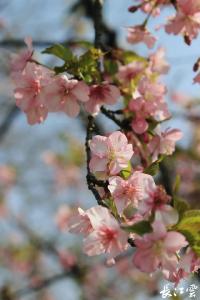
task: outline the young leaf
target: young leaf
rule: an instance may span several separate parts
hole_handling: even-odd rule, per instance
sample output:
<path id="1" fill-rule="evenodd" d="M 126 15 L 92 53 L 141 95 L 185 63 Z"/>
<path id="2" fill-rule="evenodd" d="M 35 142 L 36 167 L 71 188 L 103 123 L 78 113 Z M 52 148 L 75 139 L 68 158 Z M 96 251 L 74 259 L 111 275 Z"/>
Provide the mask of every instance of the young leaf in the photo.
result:
<path id="1" fill-rule="evenodd" d="M 107 198 L 109 199 L 105 199 L 104 201 L 107 205 L 111 211 L 113 215 L 114 215 L 117 220 L 118 216 L 119 218 L 116 206 L 114 200 L 111 198 Z"/>
<path id="2" fill-rule="evenodd" d="M 141 221 L 139 222 L 138 222 L 130 226 L 122 226 L 122 229 L 126 231 L 131 233 L 135 233 L 139 235 L 144 235 L 144 234 L 152 232 L 152 228 L 150 222 L 146 221 Z"/>
<path id="3" fill-rule="evenodd" d="M 190 245 L 197 254 L 198 255 L 200 256 L 200 214 L 200 210 L 189 210 L 184 213 L 181 219 L 177 225 L 175 227 L 176 230 L 181 232 L 185 236 L 188 241 Z"/>
<path id="4" fill-rule="evenodd" d="M 180 220 L 185 212 L 188 211 L 189 207 L 190 207 L 188 203 L 183 199 L 181 197 L 175 196 L 173 198 L 173 204 L 174 208 L 178 211 L 179 215 L 179 220 Z"/>
<path id="5" fill-rule="evenodd" d="M 115 75 L 118 71 L 118 65 L 115 61 L 108 59 L 107 58 L 104 62 L 104 66 L 106 73 L 108 73 L 110 75 Z"/>
<path id="6" fill-rule="evenodd" d="M 68 62 L 72 60 L 74 56 L 73 55 L 72 51 L 68 48 L 67 48 L 60 44 L 56 44 L 52 46 L 45 49 L 42 53 L 49 54 L 51 54 L 65 61 L 66 62 Z"/>
<path id="7" fill-rule="evenodd" d="M 176 175 L 175 182 L 173 186 L 173 193 L 176 194 L 178 193 L 180 187 L 181 179 L 180 175 Z"/>
<path id="8" fill-rule="evenodd" d="M 128 179 L 130 177 L 132 168 L 131 165 L 130 161 L 127 167 L 128 168 L 123 169 L 120 173 L 121 177 L 124 179 Z"/>
<path id="9" fill-rule="evenodd" d="M 144 170 L 144 173 L 148 174 L 152 176 L 156 175 L 158 173 L 159 169 L 159 164 L 160 163 L 156 162 L 152 164 Z"/>

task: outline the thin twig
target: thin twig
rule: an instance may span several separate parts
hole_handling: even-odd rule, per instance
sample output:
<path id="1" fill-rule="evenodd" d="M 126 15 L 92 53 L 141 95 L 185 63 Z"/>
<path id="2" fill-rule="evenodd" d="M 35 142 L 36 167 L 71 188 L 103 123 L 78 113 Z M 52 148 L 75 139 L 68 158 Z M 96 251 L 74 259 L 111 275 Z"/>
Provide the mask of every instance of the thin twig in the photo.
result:
<path id="1" fill-rule="evenodd" d="M 36 284 L 35 285 L 31 284 L 19 290 L 15 291 L 12 295 L 13 298 L 14 296 L 14 299 L 20 297 L 27 295 L 31 293 L 34 293 L 39 291 L 50 286 L 51 285 L 56 283 L 57 282 L 70 276 L 73 277 L 77 278 L 81 277 L 81 275 L 82 271 L 77 265 L 69 270 L 56 274 L 48 278 L 42 280 Z"/>
<path id="2" fill-rule="evenodd" d="M 1 141 L 9 129 L 13 122 L 15 118 L 19 113 L 19 109 L 14 105 L 13 105 L 5 117 L 3 121 L 0 125 L 0 141 Z"/>

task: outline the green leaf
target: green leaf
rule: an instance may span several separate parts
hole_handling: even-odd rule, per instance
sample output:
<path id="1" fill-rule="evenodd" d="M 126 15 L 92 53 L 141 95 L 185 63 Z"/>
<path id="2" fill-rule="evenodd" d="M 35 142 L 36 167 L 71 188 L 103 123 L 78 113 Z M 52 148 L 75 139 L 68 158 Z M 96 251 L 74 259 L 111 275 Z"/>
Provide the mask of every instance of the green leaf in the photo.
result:
<path id="1" fill-rule="evenodd" d="M 107 198 L 109 199 L 105 199 L 104 201 L 108 206 L 112 213 L 116 219 L 119 217 L 118 213 L 114 200 L 111 198 Z"/>
<path id="2" fill-rule="evenodd" d="M 159 169 L 159 164 L 160 163 L 156 162 L 152 164 L 144 170 L 144 173 L 148 174 L 152 176 L 156 175 L 158 173 Z"/>
<path id="3" fill-rule="evenodd" d="M 128 64 L 134 61 L 140 61 L 145 63 L 147 62 L 145 58 L 140 56 L 135 52 L 128 50 L 126 51 L 124 51 L 123 54 L 123 59 L 125 64 Z"/>
<path id="4" fill-rule="evenodd" d="M 104 64 L 105 72 L 109 74 L 110 75 L 115 75 L 118 71 L 118 65 L 115 61 L 108 59 L 107 58 L 104 62 Z"/>
<path id="5" fill-rule="evenodd" d="M 100 81 L 101 77 L 100 73 L 98 69 L 98 62 L 100 58 L 103 54 L 101 50 L 94 48 L 90 48 L 89 50 L 79 57 L 78 64 L 77 74 L 87 83 L 90 83 L 94 81 Z"/>
<path id="6" fill-rule="evenodd" d="M 132 167 L 130 161 L 127 167 L 128 168 L 123 169 L 120 173 L 120 176 L 124 179 L 128 179 L 130 176 L 132 172 L 130 171 L 132 171 Z"/>
<path id="7" fill-rule="evenodd" d="M 178 193 L 180 187 L 181 179 L 180 175 L 178 175 L 180 174 L 176 175 L 175 182 L 173 186 L 173 193 L 176 194 Z"/>
<path id="8" fill-rule="evenodd" d="M 180 220 L 185 212 L 189 210 L 190 206 L 189 205 L 183 198 L 176 196 L 174 196 L 173 199 L 173 207 L 178 211 L 179 215 L 179 220 Z"/>
<path id="9" fill-rule="evenodd" d="M 45 49 L 42 53 L 49 54 L 51 54 L 65 61 L 66 62 L 68 62 L 74 59 L 72 58 L 74 57 L 72 51 L 68 48 L 67 48 L 60 44 L 56 44 L 52 46 Z"/>
<path id="10" fill-rule="evenodd" d="M 193 250 L 197 253 L 198 256 L 200 256 L 200 210 L 189 210 L 184 213 L 181 219 L 177 225 L 175 227 L 176 230 L 180 232 L 185 236 Z"/>
<path id="11" fill-rule="evenodd" d="M 141 221 L 139 222 L 138 222 L 130 226 L 122 226 L 122 229 L 126 231 L 131 233 L 135 233 L 139 235 L 144 235 L 144 234 L 152 232 L 152 228 L 150 222 L 146 221 Z"/>
<path id="12" fill-rule="evenodd" d="M 58 74 L 62 73 L 66 71 L 66 65 L 65 64 L 62 66 L 58 66 L 54 67 L 54 70 L 56 74 Z"/>

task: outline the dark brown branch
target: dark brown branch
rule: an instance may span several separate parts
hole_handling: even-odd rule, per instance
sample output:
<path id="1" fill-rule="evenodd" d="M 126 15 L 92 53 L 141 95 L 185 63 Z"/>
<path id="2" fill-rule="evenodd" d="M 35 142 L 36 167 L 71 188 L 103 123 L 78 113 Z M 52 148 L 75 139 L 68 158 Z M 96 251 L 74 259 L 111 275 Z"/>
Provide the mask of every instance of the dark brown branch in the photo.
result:
<path id="1" fill-rule="evenodd" d="M 171 0 L 171 4 L 173 5 L 176 10 L 177 10 L 177 0 Z"/>
<path id="2" fill-rule="evenodd" d="M 117 125 L 122 129 L 126 131 L 132 130 L 130 126 L 129 121 L 128 119 L 120 120 L 116 117 L 116 112 L 110 111 L 112 110 L 107 110 L 106 108 L 102 106 L 101 108 L 101 112 L 108 118 L 110 119 Z"/>
<path id="3" fill-rule="evenodd" d="M 34 285 L 29 285 L 17 291 L 10 295 L 15 298 L 13 299 L 24 296 L 28 294 L 37 292 L 45 288 L 46 288 L 55 283 L 70 276 L 75 278 L 79 278 L 82 277 L 82 272 L 83 272 L 80 267 L 76 266 L 75 266 L 69 270 L 54 275 L 48 278 L 44 279 L 41 280 L 41 281 Z"/>
<path id="4" fill-rule="evenodd" d="M 108 26 L 103 19 L 103 17 L 101 17 L 101 45 L 104 50 L 110 50 L 107 48 L 116 48 L 117 46 L 117 35 L 116 31 Z M 94 15 L 100 12 L 96 11 L 96 5 L 94 5 L 94 0 L 79 0 L 71 7 L 71 11 L 72 13 L 83 10 L 84 8 L 84 13 L 86 17 L 87 17 L 93 21 L 94 19 Z"/>
<path id="5" fill-rule="evenodd" d="M 33 42 L 33 46 L 36 47 L 46 47 L 50 46 L 54 44 L 61 44 L 66 46 L 67 47 L 78 47 L 83 46 L 83 45 L 82 41 L 67 40 L 59 41 L 55 41 L 51 40 L 51 41 L 38 40 L 34 40 Z M 0 47 L 17 48 L 21 48 L 26 46 L 24 40 L 22 39 L 6 39 L 8 40 L 4 40 L 0 41 Z"/>
<path id="6" fill-rule="evenodd" d="M 5 117 L 3 121 L 0 125 L 0 141 L 1 141 L 9 129 L 13 122 L 15 118 L 19 113 L 19 109 L 14 105 L 13 105 Z"/>
<path id="7" fill-rule="evenodd" d="M 168 166 L 167 165 L 163 160 L 159 165 L 161 176 L 162 183 L 168 195 L 172 196 L 173 194 L 172 185 L 173 187 L 172 180 L 174 179 L 172 175 L 169 175 L 172 173 Z"/>
<path id="8" fill-rule="evenodd" d="M 94 43 L 95 47 L 101 49 L 102 47 L 101 39 L 102 35 L 102 25 L 103 21 L 102 12 L 102 5 L 103 0 L 94 0 L 93 17 L 94 26 L 95 32 L 95 39 Z"/>

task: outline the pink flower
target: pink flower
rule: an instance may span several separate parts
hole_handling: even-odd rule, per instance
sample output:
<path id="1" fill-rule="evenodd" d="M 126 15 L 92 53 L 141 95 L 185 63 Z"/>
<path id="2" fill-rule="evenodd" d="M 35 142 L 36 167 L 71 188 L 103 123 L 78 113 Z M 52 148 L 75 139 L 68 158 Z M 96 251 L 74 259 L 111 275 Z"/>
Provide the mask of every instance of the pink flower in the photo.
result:
<path id="1" fill-rule="evenodd" d="M 67 115 L 71 117 L 75 117 L 80 113 L 80 109 L 79 101 L 83 103 L 89 101 L 89 88 L 83 81 L 79 81 L 75 79 L 70 79 L 65 75 L 58 75 L 53 80 L 50 85 L 46 86 L 46 90 L 44 91 L 45 95 L 43 98 L 44 99 L 44 103 L 48 106 L 48 110 L 53 112 L 58 111 L 64 111 Z"/>
<path id="2" fill-rule="evenodd" d="M 143 98 L 139 97 L 135 99 L 132 99 L 129 103 L 129 108 L 131 112 L 132 110 L 135 114 L 133 121 L 131 122 L 131 126 L 134 131 L 138 134 L 142 134 L 146 132 L 148 128 L 148 123 L 145 118 L 148 118 L 150 113 L 146 112 L 146 102 Z"/>
<path id="3" fill-rule="evenodd" d="M 65 230 L 67 226 L 69 218 L 71 217 L 72 212 L 69 206 L 65 205 L 61 205 L 63 206 L 60 206 L 56 215 L 56 216 L 55 220 L 57 225 L 60 230 Z"/>
<path id="4" fill-rule="evenodd" d="M 128 235 L 120 228 L 119 224 L 113 216 L 109 213 L 108 209 L 100 206 L 96 206 L 88 210 L 87 213 L 88 216 L 92 225 L 93 230 L 84 240 L 84 251 L 87 255 L 91 256 L 106 253 L 110 259 L 115 257 L 126 249 L 128 245 L 127 242 Z"/>
<path id="5" fill-rule="evenodd" d="M 16 178 L 16 173 L 15 169 L 11 166 L 7 165 L 0 165 L 0 188 L 6 188 L 6 189 L 11 187 L 15 182 Z"/>
<path id="6" fill-rule="evenodd" d="M 121 66 L 120 65 L 119 70 L 117 74 L 117 77 L 122 83 L 127 85 L 127 83 L 129 84 L 131 80 L 138 76 L 143 71 L 145 67 L 145 63 L 140 61 L 135 61 L 123 66 Z"/>
<path id="7" fill-rule="evenodd" d="M 173 272 L 166 271 L 164 272 L 163 273 L 166 279 L 173 282 L 177 285 L 179 284 L 180 280 L 186 278 L 192 274 L 192 273 L 197 272 L 200 267 L 200 259 L 193 250 L 189 247 L 188 247 L 185 253 L 180 258 L 179 262 L 177 266 L 177 269 Z"/>
<path id="8" fill-rule="evenodd" d="M 178 259 L 176 253 L 180 251 L 182 247 L 184 247 L 188 244 L 183 235 L 177 232 L 173 231 L 167 232 L 165 226 L 160 222 L 156 221 L 152 226 L 153 228 L 153 232 L 145 235 L 134 240 L 136 246 L 136 250 L 133 259 L 134 265 L 143 272 L 151 273 L 155 271 L 160 267 L 163 271 L 167 271 L 171 272 L 175 271 L 178 263 Z"/>
<path id="9" fill-rule="evenodd" d="M 178 217 L 179 217 L 177 212 L 172 206 L 168 205 L 171 199 L 171 197 L 167 195 L 165 190 L 164 190 L 162 186 L 151 185 L 151 190 L 150 188 L 147 192 L 147 196 L 144 200 L 139 203 L 138 212 L 144 215 L 151 213 L 155 213 L 155 220 L 159 220 L 160 221 L 165 225 L 167 226 L 176 224 L 178 221 Z"/>
<path id="10" fill-rule="evenodd" d="M 138 0 L 142 3 L 139 6 L 139 7 L 144 13 L 149 14 L 149 13 L 153 16 L 155 17 L 156 16 L 160 15 L 160 6 L 167 4 L 168 4 L 168 0 L 148 0 L 150 1 L 142 0 Z"/>
<path id="11" fill-rule="evenodd" d="M 22 72 L 26 66 L 27 62 L 31 60 L 33 53 L 32 43 L 32 39 L 30 37 L 26 37 L 24 41 L 28 48 L 28 49 L 22 51 L 18 54 L 12 54 L 11 61 L 11 71 L 14 72 Z"/>
<path id="12" fill-rule="evenodd" d="M 166 92 L 166 87 L 162 84 L 158 82 L 154 82 L 149 79 L 150 78 L 144 77 L 140 80 L 138 88 L 139 93 L 143 96 L 145 100 L 152 101 L 152 102 L 156 99 L 154 98 L 158 99 L 162 98 Z"/>
<path id="13" fill-rule="evenodd" d="M 160 74 L 164 74 L 168 73 L 170 67 L 168 63 L 165 60 L 165 49 L 163 48 L 159 48 L 154 54 L 150 55 L 150 67 L 152 71 L 152 72 L 156 72 Z"/>
<path id="14" fill-rule="evenodd" d="M 148 143 L 148 148 L 150 152 L 152 155 L 152 160 L 153 162 L 157 160 L 159 155 L 160 154 L 167 155 L 171 155 L 175 150 L 175 143 L 182 138 L 182 133 L 180 130 L 176 129 L 167 129 L 163 132 L 159 133 L 153 137 L 149 144 Z"/>
<path id="15" fill-rule="evenodd" d="M 144 42 L 148 48 L 153 48 L 156 41 L 156 38 L 152 35 L 151 34 L 144 26 L 138 25 L 139 26 L 128 27 L 128 32 L 127 41 L 132 44 L 141 43 L 139 42 Z"/>
<path id="16" fill-rule="evenodd" d="M 198 1 L 194 0 L 177 0 L 177 6 L 178 8 L 176 16 L 171 18 L 168 23 L 165 27 L 167 33 L 171 34 L 172 33 L 175 35 L 179 34 L 183 34 L 186 38 L 186 41 L 189 45 L 193 39 L 197 38 L 200 28 L 200 5 Z"/>
<path id="17" fill-rule="evenodd" d="M 41 123 L 47 117 L 48 111 L 47 106 L 43 104 L 42 93 L 46 85 L 51 81 L 52 73 L 47 68 L 28 62 L 25 68 L 22 73 L 16 73 L 13 77 L 14 82 L 16 86 L 14 91 L 14 95 L 16 100 L 16 104 L 20 109 L 26 113 L 29 124 Z"/>
<path id="18" fill-rule="evenodd" d="M 66 224 L 66 230 L 70 232 L 71 233 L 78 234 L 82 234 L 85 236 L 87 236 L 91 231 L 92 233 L 92 226 L 90 220 L 88 216 L 88 210 L 85 211 L 79 207 L 77 213 L 76 213 L 69 218 Z"/>
<path id="19" fill-rule="evenodd" d="M 98 135 L 93 137 L 90 143 L 90 147 L 92 156 L 90 163 L 90 168 L 91 172 L 100 174 L 105 178 L 108 174 L 112 175 L 116 175 L 123 169 L 127 167 L 130 160 L 133 154 L 133 149 L 131 144 L 128 144 L 128 141 L 125 135 L 118 130 L 107 137 Z"/>
<path id="20" fill-rule="evenodd" d="M 122 214 L 124 209 L 130 204 L 137 208 L 138 207 L 138 203 L 143 200 L 148 196 L 149 189 L 155 186 L 153 179 L 150 175 L 135 171 L 128 180 L 124 180 L 120 177 L 118 176 L 110 177 L 109 179 L 109 183 L 108 188 L 113 196 L 117 209 L 120 214 Z"/>
<path id="21" fill-rule="evenodd" d="M 144 117 L 140 116 L 136 116 L 131 123 L 131 126 L 134 131 L 138 134 L 142 134 L 146 132 L 148 128 L 149 124 L 148 123 L 145 119 Z"/>
<path id="22" fill-rule="evenodd" d="M 86 111 L 92 114 L 98 114 L 100 110 L 100 107 L 105 104 L 113 105 L 114 104 L 118 101 L 120 96 L 120 92 L 118 88 L 116 86 L 108 84 L 108 83 L 105 82 L 100 85 L 92 85 L 90 88 L 90 97 L 89 101 L 85 104 L 85 107 Z"/>
<path id="23" fill-rule="evenodd" d="M 200 73 L 198 73 L 193 80 L 195 84 L 196 83 L 200 83 Z"/>
<path id="24" fill-rule="evenodd" d="M 162 121 L 166 119 L 170 116 L 167 106 L 162 97 L 163 93 L 165 90 L 163 86 L 158 84 L 152 84 L 147 80 L 143 79 L 139 86 L 139 91 L 142 96 L 131 100 L 128 107 L 130 110 L 134 112 L 134 116 L 133 120 L 131 124 L 133 130 L 138 134 L 144 134 L 147 130 L 149 125 L 146 119 L 153 118 L 157 121 Z"/>
<path id="25" fill-rule="evenodd" d="M 106 208 L 100 206 L 96 206 L 89 209 L 84 212 L 80 207 L 78 210 L 78 215 L 72 217 L 68 224 L 68 231 L 74 233 L 81 233 L 85 235 L 84 244 L 84 251 L 87 255 L 91 256 L 100 254 L 107 253 L 109 259 L 113 258 L 126 249 L 128 245 L 127 242 L 128 235 L 120 228 L 119 224 Z"/>
<path id="26" fill-rule="evenodd" d="M 138 91 L 143 98 L 143 99 L 147 101 L 144 103 L 144 110 L 147 115 L 152 117 L 157 121 L 159 122 L 169 118 L 170 116 L 167 106 L 164 99 L 164 95 L 166 92 L 166 87 L 162 84 L 158 82 L 154 82 L 150 81 L 148 77 L 143 77 L 140 81 L 138 88 Z"/>
<path id="27" fill-rule="evenodd" d="M 181 257 L 179 263 L 179 268 L 183 269 L 185 273 L 187 273 L 189 275 L 194 272 L 197 272 L 199 270 L 200 266 L 200 257 L 198 257 L 196 253 L 189 247 L 188 246 L 186 253 L 182 256 Z"/>
<path id="28" fill-rule="evenodd" d="M 66 250 L 59 250 L 58 253 L 59 258 L 61 265 L 64 267 L 65 271 L 66 269 L 70 269 L 71 268 L 77 264 L 77 259 L 75 255 L 65 249 Z"/>

